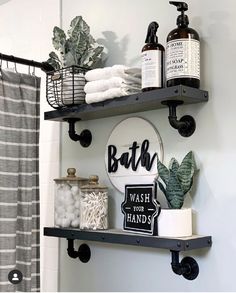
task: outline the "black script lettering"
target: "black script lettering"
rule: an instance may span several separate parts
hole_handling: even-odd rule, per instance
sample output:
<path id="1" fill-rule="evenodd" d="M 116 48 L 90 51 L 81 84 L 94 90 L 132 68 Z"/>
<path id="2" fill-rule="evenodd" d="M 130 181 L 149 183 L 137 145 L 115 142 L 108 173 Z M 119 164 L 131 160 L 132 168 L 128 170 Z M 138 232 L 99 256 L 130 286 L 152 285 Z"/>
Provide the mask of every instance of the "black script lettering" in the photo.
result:
<path id="1" fill-rule="evenodd" d="M 129 153 L 127 152 L 125 153 L 123 153 L 120 158 L 119 161 L 120 159 L 120 164 L 122 165 L 127 169 L 128 169 L 131 163 L 131 158 L 129 162 Z"/>
<path id="2" fill-rule="evenodd" d="M 116 172 L 118 168 L 118 161 L 115 157 L 116 153 L 117 153 L 117 149 L 116 148 L 114 145 L 109 145 L 108 148 L 108 171 L 109 173 L 114 172 Z M 113 164 L 112 162 L 113 160 Z"/>
<path id="3" fill-rule="evenodd" d="M 155 153 L 152 158 L 152 160 L 150 154 L 148 152 L 149 145 L 149 141 L 148 140 L 144 140 L 141 147 L 141 157 L 140 155 L 141 161 L 141 166 L 145 166 L 147 171 L 150 171 L 152 167 L 153 162 L 155 158 L 158 155 Z"/>
<path id="4" fill-rule="evenodd" d="M 136 145 L 138 144 L 137 143 L 136 141 L 134 142 L 133 143 L 132 147 L 128 148 L 131 150 L 132 150 L 131 159 L 132 157 L 132 170 L 137 170 L 136 165 L 135 167 L 136 155 L 136 150 L 140 147 Z"/>
<path id="5" fill-rule="evenodd" d="M 132 170 L 136 171 L 140 163 L 142 167 L 145 167 L 147 171 L 150 171 L 152 167 L 154 161 L 157 155 L 156 153 L 151 157 L 150 153 L 148 152 L 149 146 L 149 142 L 148 140 L 144 140 L 141 146 L 141 153 L 139 157 L 136 162 L 136 152 L 139 147 L 136 141 L 135 141 L 129 149 L 130 151 L 131 149 L 131 156 L 128 152 L 124 152 L 120 157 L 121 158 L 116 158 L 117 150 L 117 148 L 113 145 L 109 145 L 108 148 L 108 173 L 116 172 L 118 169 L 119 163 L 127 169 L 131 166 Z"/>

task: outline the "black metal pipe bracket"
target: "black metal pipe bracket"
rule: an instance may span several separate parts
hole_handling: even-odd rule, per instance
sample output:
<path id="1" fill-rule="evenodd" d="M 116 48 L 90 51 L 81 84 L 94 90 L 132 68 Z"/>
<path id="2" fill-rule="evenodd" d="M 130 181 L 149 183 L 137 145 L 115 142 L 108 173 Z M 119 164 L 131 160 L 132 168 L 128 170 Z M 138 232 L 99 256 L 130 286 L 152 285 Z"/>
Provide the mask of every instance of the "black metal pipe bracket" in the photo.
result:
<path id="1" fill-rule="evenodd" d="M 171 265 L 172 269 L 175 274 L 182 275 L 185 279 L 189 280 L 193 280 L 196 279 L 199 273 L 199 268 L 198 264 L 194 258 L 190 257 L 184 257 L 180 263 L 179 260 L 179 251 L 175 251 L 171 250 L 172 260 Z"/>
<path id="2" fill-rule="evenodd" d="M 90 131 L 87 129 L 83 130 L 80 134 L 80 135 L 76 133 L 75 128 L 75 123 L 78 121 L 80 121 L 80 119 L 72 118 L 67 118 L 63 120 L 67 121 L 69 124 L 69 129 L 68 133 L 70 138 L 74 141 L 79 141 L 82 147 L 88 147 L 91 143 L 92 139 L 92 135 Z"/>
<path id="3" fill-rule="evenodd" d="M 79 258 L 81 262 L 86 263 L 90 260 L 91 256 L 91 252 L 89 246 L 86 244 L 81 244 L 77 252 L 74 248 L 74 239 L 67 239 L 68 241 L 68 246 L 67 250 L 68 254 L 71 258 Z"/>
<path id="4" fill-rule="evenodd" d="M 194 119 L 192 116 L 188 115 L 186 115 L 180 118 L 180 120 L 178 120 L 176 114 L 176 107 L 183 104 L 183 101 L 174 100 L 170 100 L 168 101 L 163 101 L 162 103 L 163 105 L 167 105 L 169 108 L 169 115 L 168 117 L 170 125 L 174 128 L 178 130 L 179 134 L 184 137 L 187 137 L 191 136 L 194 132 L 196 128 L 196 124 Z"/>

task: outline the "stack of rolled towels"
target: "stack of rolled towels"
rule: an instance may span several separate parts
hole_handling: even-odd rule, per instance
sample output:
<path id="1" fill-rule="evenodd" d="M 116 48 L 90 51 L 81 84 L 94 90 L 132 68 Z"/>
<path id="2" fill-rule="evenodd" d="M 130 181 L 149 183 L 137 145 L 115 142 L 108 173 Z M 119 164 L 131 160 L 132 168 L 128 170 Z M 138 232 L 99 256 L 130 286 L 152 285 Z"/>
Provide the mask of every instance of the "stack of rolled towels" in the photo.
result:
<path id="1" fill-rule="evenodd" d="M 87 82 L 85 85 L 84 90 L 86 94 L 85 99 L 86 103 L 90 104 L 107 100 L 112 99 L 118 97 L 129 95 L 137 93 L 141 91 L 141 68 L 133 68 L 122 65 L 113 65 L 115 66 L 95 69 L 89 71 L 85 73 L 85 78 Z"/>

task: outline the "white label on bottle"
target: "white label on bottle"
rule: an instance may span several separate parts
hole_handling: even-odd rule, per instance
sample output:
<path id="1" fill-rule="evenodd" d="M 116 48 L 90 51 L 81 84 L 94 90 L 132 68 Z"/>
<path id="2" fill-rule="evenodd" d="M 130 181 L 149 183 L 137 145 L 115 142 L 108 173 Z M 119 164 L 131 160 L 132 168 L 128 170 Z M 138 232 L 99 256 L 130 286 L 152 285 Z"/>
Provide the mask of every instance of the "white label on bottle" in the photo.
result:
<path id="1" fill-rule="evenodd" d="M 150 50 L 142 52 L 142 88 L 153 87 L 162 87 L 162 68 L 161 51 L 159 50 Z"/>
<path id="2" fill-rule="evenodd" d="M 195 78 L 200 80 L 200 43 L 198 40 L 190 39 L 178 39 L 167 42 L 166 50 L 166 80 L 177 78 L 184 78 L 182 77 L 191 78 Z"/>

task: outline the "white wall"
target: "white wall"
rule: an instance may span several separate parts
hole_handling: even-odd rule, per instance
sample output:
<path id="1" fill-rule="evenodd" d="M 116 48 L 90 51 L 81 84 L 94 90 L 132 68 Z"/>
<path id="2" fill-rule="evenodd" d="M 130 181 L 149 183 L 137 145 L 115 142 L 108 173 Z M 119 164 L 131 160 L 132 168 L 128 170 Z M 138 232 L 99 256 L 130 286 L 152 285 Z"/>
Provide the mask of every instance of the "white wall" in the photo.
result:
<path id="1" fill-rule="evenodd" d="M 236 103 L 234 86 L 235 82 L 236 14 L 236 3 L 232 0 L 221 1 L 201 0 L 197 1 L 189 0 L 189 14 L 191 27 L 195 28 L 201 36 L 201 88 L 209 91 L 209 102 L 196 105 L 183 106 L 178 109 L 178 116 L 190 113 L 197 121 L 197 130 L 191 138 L 183 138 L 169 126 L 167 118 L 168 112 L 166 108 L 137 114 L 151 121 L 158 129 L 163 139 L 165 152 L 165 163 L 173 156 L 180 160 L 190 150 L 194 151 L 200 171 L 196 184 L 192 205 L 197 214 L 195 225 L 195 233 L 214 236 L 212 249 L 195 250 L 186 254 L 196 258 L 200 267 L 199 277 L 191 282 L 174 274 L 170 267 L 170 254 L 167 250 L 149 249 L 89 242 L 92 252 L 92 259 L 86 264 L 69 258 L 66 254 L 66 239 L 61 240 L 60 259 L 60 291 L 236 291 L 234 266 L 236 259 L 235 212 L 236 201 L 235 182 L 236 146 L 235 125 L 235 111 Z M 175 8 L 169 5 L 167 0 L 151 0 L 147 1 L 135 0 L 99 0 L 65 0 L 63 4 L 63 27 L 67 28 L 71 19 L 77 15 L 82 15 L 91 27 L 91 31 L 95 38 L 105 39 L 110 50 L 107 65 L 121 63 L 132 66 L 140 64 L 140 52 L 145 40 L 147 25 L 155 19 L 161 24 L 158 33 L 160 42 L 165 45 L 166 36 L 175 26 L 177 13 Z M 87 149 L 81 148 L 79 143 L 71 142 L 67 136 L 67 124 L 63 125 L 64 133 L 62 140 L 62 164 L 61 171 L 64 175 L 67 167 L 77 167 L 80 175 L 98 174 L 101 178 L 102 182 L 109 186 L 111 207 L 111 225 L 118 228 L 122 227 L 122 216 L 120 210 L 123 195 L 113 189 L 105 172 L 104 161 L 105 146 L 110 133 L 114 126 L 123 119 L 132 115 L 126 115 L 92 121 L 77 123 L 78 133 L 84 128 L 90 129 L 93 135 L 92 145 Z"/>
<path id="2" fill-rule="evenodd" d="M 0 52 L 5 54 L 38 61 L 46 61 L 48 57 L 48 53 L 52 50 L 51 38 L 54 25 L 59 25 L 59 0 L 52 0 L 48 1 L 44 0 L 1 0 L 0 5 Z M 36 75 L 42 77 L 41 88 L 41 97 L 40 152 L 40 181 L 41 235 L 41 287 L 42 291 L 57 291 L 58 250 L 58 243 L 57 239 L 47 238 L 43 237 L 43 227 L 53 225 L 53 179 L 59 176 L 59 124 L 50 123 L 43 120 L 44 111 L 51 109 L 46 101 L 45 75 L 40 69 L 36 69 Z M 17 65 L 18 72 L 24 72 L 28 73 L 28 66 Z M 6 62 L 3 60 L 2 66 L 6 69 Z M 9 67 L 14 67 L 14 64 L 9 63 Z"/>

